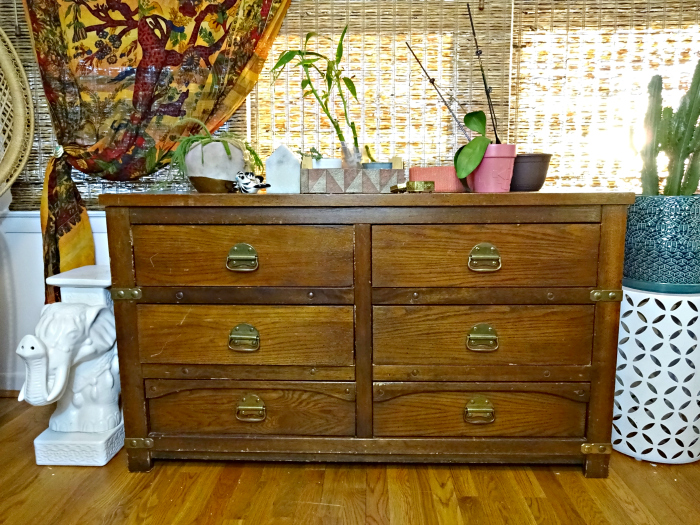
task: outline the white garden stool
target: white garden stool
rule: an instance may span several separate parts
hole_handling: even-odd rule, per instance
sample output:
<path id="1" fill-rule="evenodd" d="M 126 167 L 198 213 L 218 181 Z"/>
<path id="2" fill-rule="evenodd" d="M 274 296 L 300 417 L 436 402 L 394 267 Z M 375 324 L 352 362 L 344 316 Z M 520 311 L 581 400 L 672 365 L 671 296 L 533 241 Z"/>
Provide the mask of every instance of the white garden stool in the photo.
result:
<path id="1" fill-rule="evenodd" d="M 700 294 L 670 294 L 649 292 L 624 287 L 621 307 L 612 439 L 613 449 L 638 459 L 662 463 L 689 463 L 700 460 L 700 351 L 698 338 L 700 334 Z"/>

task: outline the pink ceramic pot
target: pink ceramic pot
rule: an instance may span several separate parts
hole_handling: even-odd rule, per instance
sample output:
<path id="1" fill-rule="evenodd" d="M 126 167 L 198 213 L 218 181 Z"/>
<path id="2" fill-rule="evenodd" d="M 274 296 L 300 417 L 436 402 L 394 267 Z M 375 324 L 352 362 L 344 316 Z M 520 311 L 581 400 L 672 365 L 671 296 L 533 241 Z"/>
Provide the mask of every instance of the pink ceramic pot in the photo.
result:
<path id="1" fill-rule="evenodd" d="M 454 166 L 440 166 L 438 167 L 418 167 L 410 168 L 409 173 L 409 181 L 433 181 L 435 184 L 435 192 L 441 192 L 454 193 L 467 191 L 467 189 L 462 181 L 457 178 Z"/>
<path id="2" fill-rule="evenodd" d="M 509 192 L 516 152 L 516 145 L 506 144 L 492 144 L 488 146 L 482 161 L 476 169 L 467 178 L 467 183 L 470 189 L 477 193 L 494 193 Z"/>

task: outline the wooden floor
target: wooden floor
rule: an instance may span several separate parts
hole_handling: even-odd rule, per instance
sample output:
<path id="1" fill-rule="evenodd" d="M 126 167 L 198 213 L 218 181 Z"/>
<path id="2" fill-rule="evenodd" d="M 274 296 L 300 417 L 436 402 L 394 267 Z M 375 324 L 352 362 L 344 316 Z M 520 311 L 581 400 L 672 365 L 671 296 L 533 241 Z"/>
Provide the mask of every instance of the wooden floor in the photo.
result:
<path id="1" fill-rule="evenodd" d="M 154 470 L 145 474 L 128 473 L 123 449 L 105 468 L 35 466 L 32 440 L 46 427 L 53 407 L 33 407 L 7 399 L 0 399 L 0 524 L 62 524 L 99 525 L 110 524 L 297 524 L 301 525 L 347 523 L 358 524 L 524 524 L 620 524 L 700 525 L 700 463 L 678 466 L 654 465 L 614 454 L 609 479 L 584 479 L 579 467 L 531 467 L 297 464 L 156 461 Z"/>

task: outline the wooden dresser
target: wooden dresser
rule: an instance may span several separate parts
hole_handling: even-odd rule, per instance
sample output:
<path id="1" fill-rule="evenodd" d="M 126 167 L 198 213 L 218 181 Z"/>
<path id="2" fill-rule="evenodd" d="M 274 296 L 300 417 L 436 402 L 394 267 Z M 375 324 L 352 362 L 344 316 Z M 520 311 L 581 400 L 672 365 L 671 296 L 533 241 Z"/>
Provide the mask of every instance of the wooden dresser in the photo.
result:
<path id="1" fill-rule="evenodd" d="M 149 470 L 154 458 L 323 461 L 561 463 L 583 463 L 587 477 L 605 477 L 609 461 L 619 306 L 627 204 L 633 203 L 633 194 L 507 194 L 307 195 L 103 195 L 99 201 L 106 206 L 129 464 L 131 471 Z"/>

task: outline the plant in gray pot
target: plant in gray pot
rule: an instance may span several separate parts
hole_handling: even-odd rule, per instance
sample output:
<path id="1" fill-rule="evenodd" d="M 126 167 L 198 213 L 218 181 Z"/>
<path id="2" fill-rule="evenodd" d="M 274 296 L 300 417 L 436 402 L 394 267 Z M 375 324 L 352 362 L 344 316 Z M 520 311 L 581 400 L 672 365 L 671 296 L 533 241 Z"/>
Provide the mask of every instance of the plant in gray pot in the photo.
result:
<path id="1" fill-rule="evenodd" d="M 646 142 L 641 152 L 643 159 L 642 179 L 643 193 L 629 209 L 626 240 L 612 435 L 612 448 L 638 459 L 666 463 L 689 463 L 700 459 L 700 372 L 700 351 L 697 338 L 700 316 L 700 195 L 695 195 L 700 177 L 700 63 L 697 64 L 689 90 L 682 98 L 677 110 L 662 106 L 662 77 L 654 76 L 649 85 L 649 107 L 645 118 Z M 669 157 L 668 176 L 661 196 L 656 158 L 661 151 Z"/>

